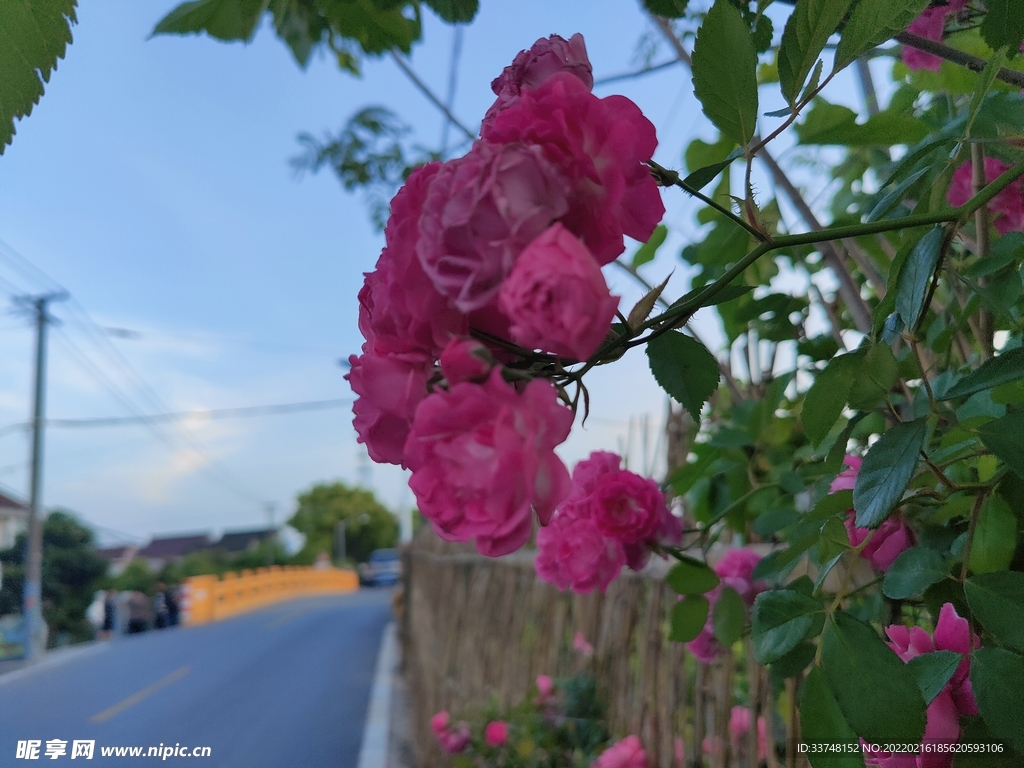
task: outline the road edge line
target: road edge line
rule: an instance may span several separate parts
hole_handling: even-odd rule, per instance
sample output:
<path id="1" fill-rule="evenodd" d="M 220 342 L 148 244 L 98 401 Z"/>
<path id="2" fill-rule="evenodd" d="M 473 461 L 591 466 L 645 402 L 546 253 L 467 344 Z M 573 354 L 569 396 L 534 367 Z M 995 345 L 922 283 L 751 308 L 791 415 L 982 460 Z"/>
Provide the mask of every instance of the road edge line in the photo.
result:
<path id="1" fill-rule="evenodd" d="M 390 716 L 393 676 L 397 661 L 397 647 L 394 622 L 390 621 L 383 629 L 380 649 L 377 660 L 358 761 L 357 768 L 386 768 L 387 764 L 390 726 Z"/>

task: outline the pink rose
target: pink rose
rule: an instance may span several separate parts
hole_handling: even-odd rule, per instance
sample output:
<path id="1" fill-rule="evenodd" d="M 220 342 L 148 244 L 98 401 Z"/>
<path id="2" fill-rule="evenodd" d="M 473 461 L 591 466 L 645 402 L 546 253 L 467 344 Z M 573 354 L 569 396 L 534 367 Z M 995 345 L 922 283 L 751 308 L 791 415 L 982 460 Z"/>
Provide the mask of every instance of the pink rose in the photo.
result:
<path id="1" fill-rule="evenodd" d="M 747 736 L 751 729 L 751 711 L 748 707 L 734 706 L 731 711 L 729 725 L 733 754 L 738 755 L 747 751 Z M 757 722 L 758 761 L 765 761 L 767 754 L 767 725 L 764 717 L 758 717 Z"/>
<path id="2" fill-rule="evenodd" d="M 534 563 L 536 572 L 541 579 L 563 590 L 570 588 L 578 594 L 585 594 L 597 589 L 603 592 L 618 575 L 627 560 L 621 543 L 604 536 L 590 518 L 575 514 L 574 507 L 558 510 L 547 526 L 540 529 L 536 536 L 537 552 Z"/>
<path id="3" fill-rule="evenodd" d="M 535 89 L 522 91 L 519 100 L 502 111 L 481 129 L 484 141 L 500 144 L 519 142 L 540 147 L 546 158 L 559 168 L 571 187 L 568 214 L 556 216 L 570 231 L 579 236 L 602 265 L 612 262 L 624 249 L 623 234 L 643 242 L 647 240 L 665 212 L 658 188 L 646 164 L 650 160 L 657 145 L 655 129 L 633 102 L 623 96 L 597 97 L 576 77 L 565 71 L 551 76 Z"/>
<path id="4" fill-rule="evenodd" d="M 544 675 L 539 675 L 536 679 L 536 686 L 539 692 L 535 703 L 544 704 L 550 701 L 554 695 L 554 684 L 551 677 Z"/>
<path id="5" fill-rule="evenodd" d="M 851 455 L 847 455 L 844 459 L 847 469 L 843 470 L 832 482 L 829 489 L 830 494 L 845 490 L 854 490 L 856 479 L 862 464 L 862 458 Z"/>
<path id="6" fill-rule="evenodd" d="M 930 7 L 923 12 L 907 27 L 907 32 L 938 42 L 942 42 L 946 15 L 946 8 L 940 7 Z M 911 71 L 925 69 L 938 72 L 941 68 L 942 58 L 925 52 L 904 43 L 901 56 L 903 62 Z"/>
<path id="7" fill-rule="evenodd" d="M 481 343 L 472 339 L 456 339 L 451 340 L 441 353 L 439 361 L 441 372 L 449 386 L 466 381 L 485 379 L 494 366 L 494 360 L 489 350 Z"/>
<path id="8" fill-rule="evenodd" d="M 483 308 L 494 298 L 522 250 L 568 210 L 569 185 L 556 166 L 545 158 L 540 148 L 511 143 L 503 146 L 478 141 L 466 156 L 446 163 L 437 173 L 429 188 L 423 207 L 417 253 L 420 263 L 436 289 L 464 313 Z"/>
<path id="9" fill-rule="evenodd" d="M 483 555 L 498 556 L 518 549 L 531 537 L 534 509 L 542 524 L 547 524 L 557 504 L 566 496 L 571 486 L 568 473 L 553 449 L 567 438 L 573 419 L 572 410 L 559 403 L 554 387 L 548 380 L 534 379 L 520 392 L 504 381 L 497 368 L 483 384 L 464 382 L 427 396 L 417 408 L 404 453 L 412 474 L 409 483 L 417 498 L 418 507 L 443 538 L 460 541 L 476 538 L 476 547 Z"/>
<path id="10" fill-rule="evenodd" d="M 710 663 L 725 650 L 718 642 L 714 635 L 713 620 L 714 609 L 724 586 L 730 586 L 739 594 L 748 607 L 752 605 L 757 595 L 769 588 L 765 582 L 753 582 L 753 572 L 762 557 L 752 550 L 743 547 L 730 550 L 715 564 L 713 569 L 722 582 L 705 595 L 709 602 L 709 610 L 705 625 L 698 636 L 686 644 L 687 649 L 701 662 Z"/>
<path id="11" fill-rule="evenodd" d="M 594 648 L 586 639 L 582 632 L 578 631 L 574 634 L 573 648 L 582 655 L 588 658 L 592 657 L 594 653 Z"/>
<path id="12" fill-rule="evenodd" d="M 961 734 L 958 713 L 948 688 L 941 691 L 926 708 L 926 722 L 923 743 L 931 744 L 954 744 L 958 742 Z M 865 764 L 882 768 L 952 768 L 954 753 L 950 752 L 931 752 L 918 755 L 907 753 L 890 754 L 884 752 L 865 757 Z"/>
<path id="13" fill-rule="evenodd" d="M 861 557 L 868 560 L 874 569 L 883 572 L 889 569 L 897 557 L 905 550 L 914 545 L 915 539 L 913 532 L 907 525 L 899 513 L 895 513 L 888 518 L 874 531 L 870 541 L 860 552 Z M 853 489 L 863 460 L 854 456 L 847 456 L 844 460 L 848 468 L 839 474 L 830 485 L 829 493 Z M 857 527 L 855 523 L 855 509 L 849 509 L 846 514 L 844 521 L 851 547 L 857 547 L 872 533 L 872 529 Z"/>
<path id="14" fill-rule="evenodd" d="M 596 451 L 589 454 L 588 458 L 577 463 L 573 470 L 572 477 L 572 491 L 564 504 L 569 504 L 585 500 L 595 489 L 604 477 L 620 469 L 622 461 L 621 457 L 614 453 L 602 451 Z"/>
<path id="15" fill-rule="evenodd" d="M 431 719 L 431 728 L 442 747 L 448 754 L 456 754 L 462 752 L 468 744 L 470 739 L 470 733 L 468 724 L 460 721 L 452 727 L 450 715 L 447 711 L 442 711 L 435 714 Z"/>
<path id="16" fill-rule="evenodd" d="M 419 265 L 416 254 L 416 244 L 420 236 L 419 221 L 428 186 L 441 168 L 441 163 L 431 163 L 413 171 L 391 203 L 392 212 L 385 230 L 386 245 L 373 272 L 367 274 L 359 296 L 359 327 L 376 354 L 416 352 L 435 357 L 453 335 L 464 335 L 467 328 L 466 318 L 452 307 L 448 300 L 436 290 Z"/>
<path id="17" fill-rule="evenodd" d="M 510 318 L 512 339 L 523 346 L 579 360 L 585 360 L 594 353 L 608 333 L 618 305 L 618 297 L 611 295 L 600 268 L 586 247 L 561 224 L 556 223 L 542 233 L 525 248 L 500 290 L 499 307 Z"/>
<path id="18" fill-rule="evenodd" d="M 434 733 L 439 737 L 447 732 L 450 721 L 450 714 L 446 711 L 440 711 L 431 718 L 431 727 Z"/>
<path id="19" fill-rule="evenodd" d="M 631 735 L 609 747 L 592 763 L 590 768 L 647 768 L 646 754 L 637 736 Z"/>
<path id="20" fill-rule="evenodd" d="M 603 478 L 590 497 L 591 515 L 597 527 L 604 535 L 630 545 L 652 539 L 658 528 L 662 514 L 667 509 L 664 495 L 655 481 L 640 476 L 627 470 L 620 470 Z"/>
<path id="21" fill-rule="evenodd" d="M 588 58 L 583 37 L 577 32 L 568 41 L 557 35 L 540 39 L 527 51 L 521 51 L 515 58 L 512 64 L 504 69 L 501 75 L 492 82 L 491 88 L 498 98 L 488 110 L 482 122 L 486 126 L 500 112 L 517 101 L 522 90 L 536 88 L 557 72 L 567 72 L 578 78 L 590 91 L 593 87 L 592 67 Z"/>
<path id="22" fill-rule="evenodd" d="M 350 371 L 346 376 L 357 398 L 353 406 L 355 428 L 360 442 L 366 445 L 369 456 L 375 461 L 404 465 L 403 450 L 417 405 L 427 396 L 427 382 L 433 369 L 430 359 L 421 354 L 411 353 L 382 356 L 368 352 L 368 343 L 363 346 L 363 355 L 349 357 Z"/>
<path id="23" fill-rule="evenodd" d="M 508 738 L 508 725 L 503 721 L 492 721 L 485 728 L 484 738 L 486 743 L 490 746 L 495 748 L 504 744 Z"/>
<path id="24" fill-rule="evenodd" d="M 993 222 L 999 234 L 1005 234 L 1010 231 L 1024 231 L 1024 181 L 1017 179 L 996 195 L 988 204 L 989 209 L 993 216 Z M 954 206 L 959 206 L 967 202 L 973 195 L 973 164 L 969 161 L 960 165 L 953 174 L 947 194 L 947 201 Z M 985 178 L 986 184 L 994 180 L 1010 167 L 997 159 L 986 157 L 985 162 Z"/>

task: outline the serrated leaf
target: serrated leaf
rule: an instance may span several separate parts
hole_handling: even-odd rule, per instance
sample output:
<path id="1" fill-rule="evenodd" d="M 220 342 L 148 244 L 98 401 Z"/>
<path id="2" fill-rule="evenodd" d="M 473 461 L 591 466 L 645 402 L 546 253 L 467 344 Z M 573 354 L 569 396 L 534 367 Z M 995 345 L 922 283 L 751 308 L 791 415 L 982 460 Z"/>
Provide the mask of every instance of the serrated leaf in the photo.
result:
<path id="1" fill-rule="evenodd" d="M 755 134 L 758 108 L 758 98 L 756 72 L 757 56 L 749 27 L 738 10 L 727 0 L 716 0 L 698 31 L 692 57 L 692 67 L 694 91 L 706 116 L 727 136 L 741 145 L 746 145 Z"/>
<path id="2" fill-rule="evenodd" d="M 990 495 L 982 506 L 976 525 L 969 558 L 969 567 L 974 574 L 984 574 L 1005 570 L 1011 564 L 1017 543 L 1017 521 L 1007 502 L 997 495 Z"/>
<path id="3" fill-rule="evenodd" d="M 891 599 L 906 599 L 920 594 L 933 584 L 948 576 L 949 566 L 945 557 L 936 550 L 915 545 L 901 553 L 886 572 L 883 580 L 882 589 L 884 594 Z"/>
<path id="4" fill-rule="evenodd" d="M 968 396 L 985 389 L 989 389 L 998 385 L 1024 378 L 1024 347 L 1019 347 L 1002 353 L 984 362 L 980 367 L 966 375 L 955 384 L 942 394 L 936 393 L 938 397 L 945 400 Z"/>
<path id="5" fill-rule="evenodd" d="M 904 491 L 914 472 L 927 432 L 927 421 L 923 418 L 914 421 L 897 424 L 882 434 L 869 450 L 858 473 L 853 495 L 857 528 L 876 528 L 886 519 L 901 499 Z"/>
<path id="6" fill-rule="evenodd" d="M 907 328 L 915 329 L 934 273 L 941 257 L 944 234 L 942 226 L 935 226 L 914 246 L 901 268 L 897 282 L 896 310 Z"/>
<path id="7" fill-rule="evenodd" d="M 168 34 L 188 34 L 204 32 L 217 39 L 225 41 L 250 40 L 255 33 L 261 16 L 268 6 L 268 0 L 192 0 L 177 6 L 158 22 L 153 31 L 153 35 Z"/>
<path id="8" fill-rule="evenodd" d="M 864 123 L 857 123 L 857 114 L 847 107 L 829 103 L 819 95 L 812 103 L 812 108 L 795 128 L 800 144 L 861 147 L 879 145 L 912 144 L 927 136 L 928 131 L 921 121 L 897 111 L 883 111 L 871 117 Z"/>
<path id="9" fill-rule="evenodd" d="M 708 565 L 692 558 L 684 557 L 671 568 L 665 578 L 666 584 L 680 595 L 702 595 L 714 589 L 719 583 L 719 578 Z"/>
<path id="10" fill-rule="evenodd" d="M 699 421 L 702 407 L 719 386 L 720 374 L 716 359 L 700 342 L 679 332 L 669 331 L 654 338 L 648 343 L 646 351 L 653 376 L 662 388 L 688 411 L 695 421 Z"/>
<path id="11" fill-rule="evenodd" d="M 824 609 L 820 601 L 795 590 L 781 589 L 762 592 L 755 600 L 752 612 L 752 639 L 755 657 L 760 664 L 770 664 L 780 659 L 794 649 L 806 636 L 813 626 L 816 614 L 822 613 Z"/>
<path id="12" fill-rule="evenodd" d="M 835 32 L 851 4 L 851 0 L 797 0 L 795 7 L 784 29 L 778 54 L 778 71 L 783 97 L 793 105 L 806 79 L 831 35 Z"/>
<path id="13" fill-rule="evenodd" d="M 981 35 L 985 41 L 994 51 L 1006 46 L 1012 52 L 1018 51 L 1024 38 L 1024 4 L 1019 0 L 986 0 L 985 4 L 987 11 L 981 23 Z"/>
<path id="14" fill-rule="evenodd" d="M 742 597 L 731 587 L 725 586 L 721 591 L 712 612 L 712 625 L 715 638 L 723 647 L 728 648 L 742 637 L 746 622 L 746 610 Z"/>
<path id="15" fill-rule="evenodd" d="M 698 191 L 708 184 L 715 178 L 736 159 L 743 156 L 743 152 L 742 148 L 736 148 L 723 160 L 697 169 L 684 178 L 682 182 L 683 186 Z"/>
<path id="16" fill-rule="evenodd" d="M 881 640 L 872 627 L 841 611 L 835 611 L 825 623 L 822 641 L 822 671 L 845 719 L 857 735 L 872 743 L 896 742 L 912 744 L 921 742 L 925 725 L 925 703 L 912 673 L 893 651 Z"/>
<path id="17" fill-rule="evenodd" d="M 700 633 L 706 624 L 709 610 L 709 602 L 705 597 L 697 595 L 690 595 L 673 605 L 670 621 L 670 640 L 685 642 L 693 641 Z"/>
<path id="18" fill-rule="evenodd" d="M 804 641 L 795 646 L 791 651 L 772 663 L 771 668 L 772 675 L 777 678 L 789 678 L 798 676 L 809 666 L 816 656 L 816 646 L 812 643 Z"/>
<path id="19" fill-rule="evenodd" d="M 963 657 L 957 652 L 946 650 L 941 650 L 923 654 L 910 659 L 907 664 L 917 683 L 926 704 L 930 704 L 946 685 L 956 671 Z"/>
<path id="20" fill-rule="evenodd" d="M 1008 743 L 1018 753 L 1024 754 L 1024 698 L 1021 694 L 1024 689 L 1024 657 L 1000 648 L 980 648 L 972 653 L 970 675 L 972 686 L 982 718 L 994 736 Z"/>
<path id="21" fill-rule="evenodd" d="M 860 352 L 835 356 L 816 376 L 814 382 L 805 396 L 801 414 L 801 421 L 808 437 L 814 446 L 820 443 L 829 433 L 845 406 L 863 356 Z"/>
<path id="22" fill-rule="evenodd" d="M 862 363 L 854 377 L 848 400 L 851 407 L 858 410 L 871 410 L 887 397 L 898 375 L 899 364 L 888 345 L 883 343 L 873 345 L 862 352 Z"/>
<path id="23" fill-rule="evenodd" d="M 964 591 L 973 616 L 999 643 L 1024 654 L 1024 573 L 1018 572 L 1003 571 L 973 576 L 964 583 Z"/>
<path id="24" fill-rule="evenodd" d="M 667 236 L 667 227 L 659 223 L 655 228 L 649 239 L 638 248 L 632 259 L 632 266 L 636 268 L 652 261 L 655 257 L 657 250 L 664 242 Z"/>
<path id="25" fill-rule="evenodd" d="M 816 666 L 810 670 L 805 681 L 800 703 L 801 739 L 803 743 L 819 745 L 848 744 L 854 747 L 858 744 L 857 735 L 847 722 L 820 669 Z M 852 749 L 848 751 L 827 752 L 823 750 L 812 752 L 807 755 L 812 768 L 864 768 L 865 763 L 860 750 Z"/>
<path id="26" fill-rule="evenodd" d="M 425 0 L 426 4 L 443 20 L 451 24 L 471 22 L 477 14 L 479 6 L 479 0 Z"/>
<path id="27" fill-rule="evenodd" d="M 898 184 L 881 198 L 879 200 L 865 218 L 865 222 L 874 222 L 880 220 L 895 208 L 903 199 L 910 188 L 927 173 L 932 169 L 929 165 L 915 172 Z"/>
<path id="28" fill-rule="evenodd" d="M 1019 476 L 1024 477 L 1024 411 L 1011 411 L 1002 417 L 982 425 L 977 429 L 983 444 Z"/>
<path id="29" fill-rule="evenodd" d="M 644 5 L 650 13 L 668 18 L 679 18 L 685 15 L 688 0 L 643 0 Z"/>
<path id="30" fill-rule="evenodd" d="M 854 8 L 849 20 L 843 30 L 835 55 L 834 70 L 838 71 L 847 66 L 862 55 L 905 29 L 929 4 L 929 0 L 860 0 Z"/>
<path id="31" fill-rule="evenodd" d="M 15 134 L 14 121 L 23 119 L 30 114 L 44 93 L 44 83 L 48 83 L 59 59 L 64 58 L 67 46 L 72 42 L 71 26 L 77 23 L 76 0 L 33 0 L 33 2 L 0 2 L 0 156 Z"/>

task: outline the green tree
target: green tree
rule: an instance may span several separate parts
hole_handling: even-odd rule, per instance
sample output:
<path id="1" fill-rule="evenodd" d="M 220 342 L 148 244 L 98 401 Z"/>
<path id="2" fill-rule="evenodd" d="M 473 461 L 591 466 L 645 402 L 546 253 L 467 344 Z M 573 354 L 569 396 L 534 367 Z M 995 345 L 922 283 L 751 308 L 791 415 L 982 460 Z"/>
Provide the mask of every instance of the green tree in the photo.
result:
<path id="1" fill-rule="evenodd" d="M 120 591 L 138 591 L 148 594 L 152 594 L 157 577 L 151 570 L 146 560 L 137 558 L 131 561 L 119 575 L 113 580 L 113 587 Z"/>
<path id="2" fill-rule="evenodd" d="M 298 496 L 298 508 L 288 523 L 306 536 L 306 543 L 296 559 L 302 562 L 310 562 L 321 551 L 330 553 L 334 551 L 335 531 L 338 522 L 345 521 L 345 547 L 347 558 L 363 562 L 374 549 L 392 547 L 397 543 L 398 525 L 396 518 L 377 500 L 372 492 L 359 488 L 351 488 L 341 482 L 330 484 L 318 484 Z"/>
<path id="3" fill-rule="evenodd" d="M 57 510 L 50 513 L 43 525 L 42 594 L 43 615 L 49 627 L 49 641 L 51 645 L 64 641 L 79 642 L 92 638 L 93 630 L 84 615 L 106 571 L 107 564 L 95 551 L 93 533 L 68 512 Z M 25 535 L 21 534 L 11 549 L 0 552 L 0 560 L 4 565 L 4 582 L 0 595 L 0 614 L 20 612 L 24 579 Z"/>

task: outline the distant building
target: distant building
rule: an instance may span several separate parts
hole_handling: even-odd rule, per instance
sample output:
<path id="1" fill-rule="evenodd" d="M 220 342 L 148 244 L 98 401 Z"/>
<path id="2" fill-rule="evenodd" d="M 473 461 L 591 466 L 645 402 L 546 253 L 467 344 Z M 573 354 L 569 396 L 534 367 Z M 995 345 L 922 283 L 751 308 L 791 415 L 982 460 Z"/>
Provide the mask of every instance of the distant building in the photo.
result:
<path id="1" fill-rule="evenodd" d="M 108 575 L 115 577 L 119 576 L 133 559 L 140 554 L 137 546 L 131 545 L 97 548 L 96 553 L 108 562 Z"/>
<path id="2" fill-rule="evenodd" d="M 229 531 L 224 533 L 221 538 L 214 546 L 228 555 L 237 555 L 257 550 L 264 541 L 276 538 L 277 530 L 273 528 L 262 528 L 239 531 Z"/>
<path id="3" fill-rule="evenodd" d="M 155 538 L 147 545 L 137 552 L 136 557 L 145 559 L 151 571 L 160 571 L 166 564 L 179 562 L 189 554 L 210 547 L 212 542 L 206 533 L 189 535 Z"/>
<path id="4" fill-rule="evenodd" d="M 29 510 L 26 504 L 16 499 L 7 492 L 0 491 L 0 549 L 8 549 L 14 546 L 18 534 L 27 530 Z"/>

